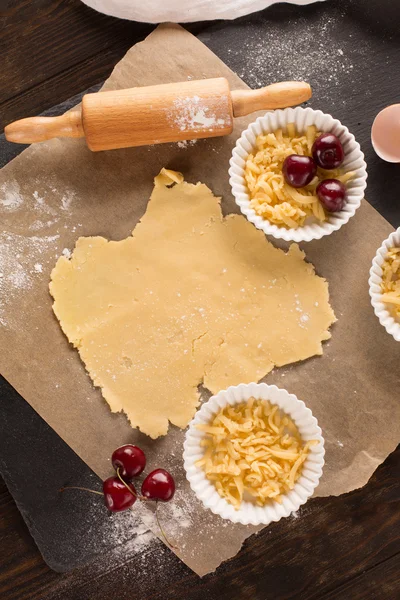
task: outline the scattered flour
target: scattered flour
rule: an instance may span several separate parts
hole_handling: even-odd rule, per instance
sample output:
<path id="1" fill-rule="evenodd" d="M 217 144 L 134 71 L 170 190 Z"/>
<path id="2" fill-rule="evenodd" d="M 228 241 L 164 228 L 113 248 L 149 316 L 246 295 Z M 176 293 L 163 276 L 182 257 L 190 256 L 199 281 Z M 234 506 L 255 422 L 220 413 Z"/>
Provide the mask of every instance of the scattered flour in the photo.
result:
<path id="1" fill-rule="evenodd" d="M 46 192 L 42 197 L 37 190 L 32 193 L 34 203 L 34 207 L 35 211 L 40 213 L 44 216 L 45 215 L 49 216 L 54 217 L 58 217 L 58 211 L 47 203 L 45 199 Z M 57 218 L 56 221 L 59 219 Z"/>
<path id="2" fill-rule="evenodd" d="M 192 146 L 196 144 L 197 143 L 197 139 L 192 139 L 194 140 L 185 140 L 177 142 L 178 147 L 181 149 L 185 149 L 189 146 Z"/>
<path id="3" fill-rule="evenodd" d="M 76 192 L 68 187 L 57 191 L 55 178 L 50 176 L 46 181 L 37 181 L 34 191 L 24 192 L 17 180 L 10 179 L 0 185 L 0 219 L 3 212 L 3 229 L 8 229 L 10 233 L 0 232 L 0 271 L 3 275 L 0 279 L 0 324 L 9 327 L 16 326 L 17 320 L 12 317 L 14 304 L 25 290 L 31 290 L 38 275 L 42 273 L 48 264 L 54 265 L 59 255 L 60 236 L 57 232 L 62 228 L 73 235 L 82 224 L 73 222 L 73 209 Z M 10 220 L 7 224 L 6 214 L 23 209 L 26 225 Z M 69 259 L 72 253 L 65 247 L 62 254 Z M 51 228 L 55 228 L 56 234 L 51 236 Z"/>
<path id="4" fill-rule="evenodd" d="M 23 202 L 23 198 L 20 194 L 20 187 L 17 181 L 12 180 L 5 183 L 1 186 L 0 193 L 0 208 L 9 211 L 14 211 L 18 209 L 22 206 Z"/>
<path id="5" fill-rule="evenodd" d="M 227 62 L 250 87 L 255 88 L 267 85 L 273 81 L 298 80 L 309 81 L 313 89 L 313 94 L 319 101 L 332 103 L 332 96 L 337 97 L 333 89 L 343 85 L 343 81 L 348 78 L 362 82 L 363 73 L 355 68 L 352 59 L 354 55 L 361 56 L 368 52 L 367 42 L 350 48 L 336 48 L 330 43 L 326 43 L 335 35 L 334 31 L 341 27 L 343 15 L 338 11 L 331 16 L 323 15 L 310 26 L 307 17 L 294 18 L 298 33 L 294 36 L 280 33 L 281 23 L 268 22 L 268 28 L 256 22 L 247 24 L 244 36 L 248 41 L 243 44 L 228 48 Z M 294 27 L 292 21 L 290 31 Z M 345 103 L 344 99 L 340 102 Z"/>
<path id="6" fill-rule="evenodd" d="M 17 263 L 16 268 L 13 272 L 9 274 L 8 280 L 11 284 L 16 290 L 20 290 L 29 287 L 30 280 L 28 275 L 23 269 L 22 265 L 18 264 Z"/>
<path id="7" fill-rule="evenodd" d="M 155 587 L 162 589 L 173 573 L 177 575 L 182 572 L 182 567 L 173 555 L 148 529 L 141 517 L 141 507 L 136 503 L 132 510 L 107 516 L 101 497 L 94 497 L 91 505 L 86 505 L 85 521 L 83 527 L 82 543 L 86 545 L 88 554 L 93 556 L 94 561 L 69 573 L 59 575 L 54 583 L 53 600 L 64 600 L 73 590 L 78 598 L 86 598 L 88 577 L 96 582 L 95 587 L 111 597 L 121 600 L 130 600 L 137 597 L 138 589 L 148 597 L 154 593 Z M 82 527 L 82 519 L 79 526 Z"/>
<path id="8" fill-rule="evenodd" d="M 194 523 L 193 515 L 196 508 L 192 494 L 182 490 L 177 490 L 173 500 L 168 503 L 160 503 L 158 509 L 158 514 L 159 520 L 168 539 L 178 550 L 184 550 L 185 546 L 183 540 L 188 534 L 184 531 L 189 529 Z M 158 524 L 156 518 L 155 512 L 139 503 L 135 503 L 135 514 L 139 516 L 142 524 L 143 531 L 151 535 L 146 536 L 146 542 L 151 542 L 151 538 L 155 537 L 150 531 L 159 531 Z"/>
<path id="9" fill-rule="evenodd" d="M 2 233 L 0 236 L 0 271 L 2 275 L 0 279 L 0 324 L 4 326 L 13 326 L 6 314 L 11 315 L 9 308 L 16 299 L 20 297 L 21 293 L 32 288 L 36 275 L 42 273 L 43 269 L 43 262 L 38 262 L 44 252 L 48 256 L 49 250 L 55 250 L 51 257 L 55 260 L 58 254 L 58 245 L 59 235 L 47 236 L 34 236 L 26 237 L 21 235 L 9 233 Z"/>
<path id="10" fill-rule="evenodd" d="M 72 203 L 76 195 L 74 191 L 70 190 L 69 190 L 62 196 L 61 201 L 61 206 L 62 210 L 66 211 L 70 210 L 71 206 Z"/>
<path id="11" fill-rule="evenodd" d="M 38 219 L 37 219 L 30 224 L 29 229 L 31 231 L 37 231 L 42 229 L 47 225 L 44 222 Z"/>
<path id="12" fill-rule="evenodd" d="M 195 95 L 192 97 L 177 98 L 173 104 L 173 109 L 168 109 L 167 115 L 170 121 L 177 125 L 181 131 L 190 131 L 202 129 L 221 129 L 225 124 L 225 120 L 217 117 L 207 105 L 206 101 Z M 228 106 L 227 98 L 221 98 L 221 109 L 225 104 Z"/>
<path id="13" fill-rule="evenodd" d="M 62 254 L 65 258 L 70 259 L 72 255 L 71 251 L 67 248 L 65 248 L 62 250 Z"/>
<path id="14" fill-rule="evenodd" d="M 39 195 L 38 191 L 34 191 L 33 193 L 33 197 L 35 201 L 36 206 L 40 207 L 44 205 L 45 201 L 44 202 L 44 198 Z"/>
<path id="15" fill-rule="evenodd" d="M 101 539 L 101 545 L 112 549 L 111 553 L 114 560 L 122 559 L 126 560 L 135 555 L 140 555 L 144 562 L 154 563 L 154 553 L 150 558 L 149 554 L 158 543 L 156 536 L 152 531 L 159 531 L 157 521 L 153 509 L 153 503 L 149 503 L 149 508 L 142 502 L 137 501 L 131 510 L 112 515 L 102 523 L 103 531 L 99 532 Z M 178 548 L 182 548 L 181 536 L 185 536 L 185 532 L 192 524 L 192 512 L 196 508 L 187 493 L 177 490 L 173 501 L 169 503 L 160 503 L 158 509 L 159 520 L 170 542 Z M 104 507 L 99 503 L 97 498 L 93 498 L 93 509 L 96 513 L 100 510 L 104 511 Z"/>
<path id="16" fill-rule="evenodd" d="M 112 552 L 115 557 L 124 556 L 126 558 L 134 554 L 141 553 L 145 553 L 148 548 L 154 544 L 156 537 L 151 531 L 149 525 L 148 511 L 143 507 L 142 503 L 137 502 L 132 509 L 116 515 L 117 519 L 112 517 L 111 528 L 107 528 L 105 534 L 107 542 L 112 544 L 113 547 Z"/>

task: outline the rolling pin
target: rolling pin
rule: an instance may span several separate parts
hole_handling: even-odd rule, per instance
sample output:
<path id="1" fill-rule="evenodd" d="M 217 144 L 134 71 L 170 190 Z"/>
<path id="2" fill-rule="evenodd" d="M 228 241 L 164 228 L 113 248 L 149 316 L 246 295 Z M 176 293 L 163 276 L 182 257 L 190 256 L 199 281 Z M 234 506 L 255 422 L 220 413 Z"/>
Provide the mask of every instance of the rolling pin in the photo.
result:
<path id="1" fill-rule="evenodd" d="M 311 97 L 311 88 L 306 82 L 285 82 L 277 83 L 255 90 L 230 90 L 228 82 L 225 78 L 214 78 L 111 91 L 92 93 L 83 96 L 81 106 L 57 117 L 35 117 L 18 120 L 5 127 L 5 136 L 8 141 L 24 144 L 38 142 L 60 137 L 85 138 L 89 150 L 96 151 L 228 135 L 233 131 L 233 118 L 247 115 L 255 111 L 288 107 L 302 103 Z"/>

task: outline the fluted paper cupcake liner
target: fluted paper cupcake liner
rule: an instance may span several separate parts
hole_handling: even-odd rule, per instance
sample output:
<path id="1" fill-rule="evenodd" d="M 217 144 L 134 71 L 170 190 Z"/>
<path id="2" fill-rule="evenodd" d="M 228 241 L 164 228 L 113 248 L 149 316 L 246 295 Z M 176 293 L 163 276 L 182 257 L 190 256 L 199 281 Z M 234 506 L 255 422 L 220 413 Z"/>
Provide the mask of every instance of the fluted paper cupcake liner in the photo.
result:
<path id="1" fill-rule="evenodd" d="M 371 299 L 371 303 L 374 309 L 375 314 L 378 318 L 381 324 L 389 334 L 393 336 L 396 341 L 400 341 L 400 321 L 394 318 L 388 309 L 388 305 L 382 302 L 382 293 L 381 289 L 382 275 L 382 265 L 386 257 L 388 250 L 392 247 L 400 247 L 400 227 L 395 231 L 384 241 L 374 257 L 370 271 L 369 284 L 369 292 Z"/>
<path id="2" fill-rule="evenodd" d="M 330 115 L 308 108 L 298 107 L 272 111 L 260 117 L 246 129 L 238 140 L 232 154 L 229 171 L 230 183 L 236 202 L 247 219 L 266 234 L 282 240 L 299 242 L 319 239 L 337 230 L 349 221 L 359 207 L 364 196 L 367 177 L 366 164 L 359 145 L 348 129 Z M 294 123 L 298 132 L 305 132 L 308 125 L 315 125 L 318 131 L 334 133 L 340 140 L 344 149 L 345 157 L 342 167 L 344 171 L 355 171 L 357 176 L 347 183 L 347 198 L 346 203 L 342 210 L 328 215 L 327 221 L 321 223 L 313 222 L 307 223 L 296 229 L 276 225 L 258 215 L 250 205 L 250 197 L 244 174 L 245 163 L 248 156 L 254 149 L 258 135 L 274 132 L 280 128 L 285 129 L 289 123 Z"/>
<path id="3" fill-rule="evenodd" d="M 324 440 L 316 419 L 309 408 L 294 395 L 273 385 L 250 383 L 231 387 L 218 393 L 203 404 L 189 425 L 184 444 L 184 466 L 187 478 L 193 491 L 206 507 L 216 514 L 235 523 L 258 525 L 267 524 L 288 516 L 306 502 L 318 485 L 324 463 Z M 195 464 L 204 454 L 204 449 L 199 444 L 206 434 L 197 429 L 196 424 L 208 424 L 222 407 L 247 401 L 250 397 L 267 400 L 276 405 L 294 421 L 303 440 L 318 440 L 318 444 L 311 446 L 300 475 L 293 489 L 283 496 L 282 504 L 272 501 L 261 507 L 243 500 L 238 510 L 219 495 L 213 483 L 208 480 L 203 469 Z"/>

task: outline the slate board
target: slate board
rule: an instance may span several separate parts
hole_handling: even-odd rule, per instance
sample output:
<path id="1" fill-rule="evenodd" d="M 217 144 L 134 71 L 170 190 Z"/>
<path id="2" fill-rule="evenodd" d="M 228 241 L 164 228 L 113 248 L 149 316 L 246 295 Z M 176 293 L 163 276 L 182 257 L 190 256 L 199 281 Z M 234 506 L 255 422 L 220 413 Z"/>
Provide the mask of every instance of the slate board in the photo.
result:
<path id="1" fill-rule="evenodd" d="M 332 113 L 354 133 L 365 154 L 369 173 L 367 195 L 369 201 L 395 227 L 400 226 L 400 167 L 382 162 L 374 153 L 370 141 L 370 126 L 378 111 L 388 104 L 399 102 L 400 78 L 400 41 L 398 24 L 400 20 L 400 4 L 391 0 L 328 0 L 323 3 L 301 7 L 280 4 L 257 14 L 234 21 L 192 26 L 199 33 L 198 37 L 251 86 L 263 85 L 275 80 L 303 78 L 311 82 L 314 93 L 310 106 Z M 64 572 L 85 564 L 113 548 L 116 538 L 108 534 L 113 527 L 106 511 L 101 509 L 101 498 L 97 510 L 93 510 L 92 496 L 82 493 L 79 503 L 62 499 L 57 489 L 67 484 L 101 489 L 101 481 L 15 391 L 4 379 L 0 379 L 1 417 L 0 470 L 46 562 L 56 571 Z M 0 167 L 4 165 L 22 151 L 23 147 L 9 144 L 0 135 Z M 43 114 L 60 114 L 78 102 L 81 98 L 77 96 Z"/>

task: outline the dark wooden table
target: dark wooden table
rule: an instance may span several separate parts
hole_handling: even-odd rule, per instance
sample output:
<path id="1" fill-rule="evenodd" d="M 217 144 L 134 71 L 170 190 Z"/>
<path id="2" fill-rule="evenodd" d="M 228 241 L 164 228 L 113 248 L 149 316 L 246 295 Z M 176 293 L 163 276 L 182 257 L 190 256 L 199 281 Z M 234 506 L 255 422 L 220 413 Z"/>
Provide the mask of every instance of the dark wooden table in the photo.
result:
<path id="1" fill-rule="evenodd" d="M 311 600 L 394 600 L 400 597 L 400 447 L 378 469 L 368 484 L 362 489 L 340 497 L 310 500 L 298 519 L 287 519 L 271 526 L 246 542 L 243 549 L 235 558 L 221 566 L 216 573 L 200 579 L 157 541 L 147 566 L 135 557 L 106 568 L 93 565 L 62 575 L 53 572 L 45 564 L 5 484 L 0 482 L 0 597 L 4 600 L 57 600 L 125 599 L 194 600 L 206 599 L 270 600 L 298 599 Z M 0 53 L 2 64 L 0 75 L 0 128 L 10 121 L 31 114 L 36 114 L 105 79 L 128 48 L 152 30 L 151 26 L 120 21 L 95 13 L 76 0 L 1 0 L 0 5 Z M 189 27 L 193 33 L 201 32 L 205 25 L 196 24 Z"/>

